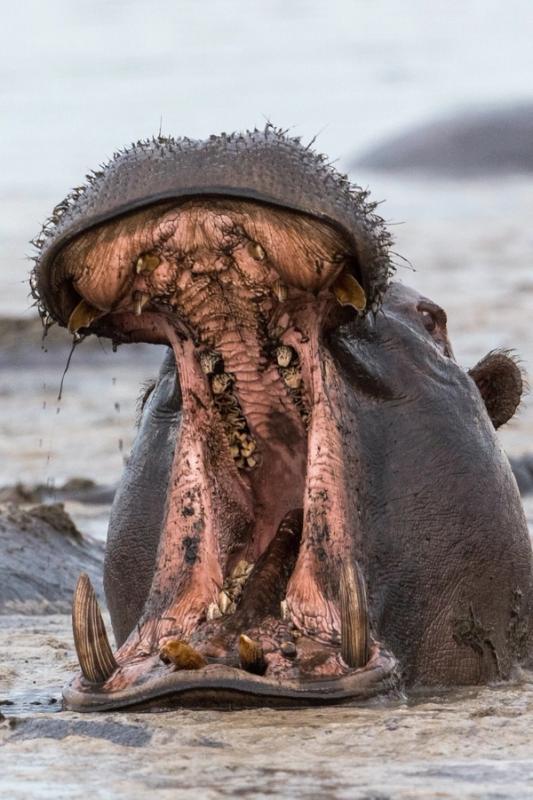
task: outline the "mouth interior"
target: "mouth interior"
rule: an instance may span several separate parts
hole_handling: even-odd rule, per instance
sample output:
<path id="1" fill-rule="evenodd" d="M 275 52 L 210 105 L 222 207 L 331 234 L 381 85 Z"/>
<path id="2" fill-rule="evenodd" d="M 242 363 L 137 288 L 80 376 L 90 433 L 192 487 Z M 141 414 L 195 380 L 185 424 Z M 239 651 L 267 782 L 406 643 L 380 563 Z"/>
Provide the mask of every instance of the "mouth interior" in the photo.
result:
<path id="1" fill-rule="evenodd" d="M 354 250 L 337 230 L 312 218 L 248 202 L 205 199 L 149 209 L 93 229 L 66 247 L 56 259 L 51 282 L 67 313 L 70 330 L 103 334 L 117 341 L 149 341 L 168 344 L 174 351 L 183 403 L 182 418 L 167 495 L 167 505 L 152 586 L 140 621 L 115 655 L 113 666 L 97 681 L 83 673 L 73 682 L 74 704 L 86 693 L 105 706 L 111 695 L 133 703 L 170 693 L 217 689 L 245 694 L 310 697 L 322 690 L 331 697 L 357 694 L 370 672 L 381 680 L 379 647 L 370 635 L 363 576 L 358 565 L 360 535 L 353 488 L 354 474 L 342 446 L 349 413 L 339 372 L 324 342 L 326 331 L 364 304 L 363 280 Z"/>

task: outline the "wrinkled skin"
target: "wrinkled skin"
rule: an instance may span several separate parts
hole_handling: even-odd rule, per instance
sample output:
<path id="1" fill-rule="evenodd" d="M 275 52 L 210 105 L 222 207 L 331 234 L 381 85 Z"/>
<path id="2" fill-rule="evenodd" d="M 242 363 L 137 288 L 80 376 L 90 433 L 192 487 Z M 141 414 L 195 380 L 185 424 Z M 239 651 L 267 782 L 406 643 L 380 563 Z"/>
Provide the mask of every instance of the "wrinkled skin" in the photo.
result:
<path id="1" fill-rule="evenodd" d="M 356 312 L 366 304 L 363 287 L 372 285 L 371 265 L 363 264 L 349 237 L 322 220 L 256 202 L 219 197 L 160 203 L 93 227 L 63 246 L 41 283 L 57 308 L 65 309 L 71 329 L 108 336 L 119 342 L 147 341 L 170 346 L 157 381 L 144 406 L 137 439 L 111 514 L 104 580 L 118 651 L 103 660 L 103 673 L 81 656 L 83 673 L 64 691 L 68 707 L 90 710 L 137 704 L 287 704 L 356 700 L 406 684 L 457 685 L 506 678 L 528 654 L 531 593 L 531 548 L 516 484 L 494 430 L 514 414 L 522 392 L 520 370 L 506 353 L 489 354 L 468 374 L 454 360 L 442 308 L 408 288 L 393 282 L 372 314 Z M 86 626 L 75 602 L 75 634 Z"/>

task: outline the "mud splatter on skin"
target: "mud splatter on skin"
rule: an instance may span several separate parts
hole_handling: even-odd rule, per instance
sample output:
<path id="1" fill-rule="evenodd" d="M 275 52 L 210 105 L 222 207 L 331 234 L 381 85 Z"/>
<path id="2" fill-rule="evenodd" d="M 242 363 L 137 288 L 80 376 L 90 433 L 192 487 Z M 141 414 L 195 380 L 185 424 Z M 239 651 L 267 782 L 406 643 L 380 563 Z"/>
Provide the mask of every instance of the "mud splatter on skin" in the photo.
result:
<path id="1" fill-rule="evenodd" d="M 469 647 L 482 658 L 488 654 L 493 659 L 497 672 L 499 678 L 503 677 L 501 673 L 500 660 L 495 646 L 493 640 L 493 629 L 490 627 L 485 627 L 475 613 L 472 602 L 469 606 L 468 616 L 457 618 L 453 623 L 453 638 L 459 644 Z M 483 674 L 483 666 L 480 662 L 480 673 Z"/>

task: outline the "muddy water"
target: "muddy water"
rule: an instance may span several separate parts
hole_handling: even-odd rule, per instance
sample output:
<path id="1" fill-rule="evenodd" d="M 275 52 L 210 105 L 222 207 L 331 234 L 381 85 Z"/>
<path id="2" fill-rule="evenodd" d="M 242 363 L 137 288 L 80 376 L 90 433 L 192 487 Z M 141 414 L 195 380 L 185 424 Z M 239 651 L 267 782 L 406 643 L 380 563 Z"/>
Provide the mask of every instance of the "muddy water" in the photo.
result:
<path id="1" fill-rule="evenodd" d="M 67 616 L 0 618 L 0 652 L 10 654 L 0 681 L 0 709 L 7 718 L 0 725 L 0 781 L 4 796 L 18 800 L 30 798 L 133 798 L 223 798 L 228 797 L 357 798 L 525 798 L 533 794 L 533 740 L 530 733 L 533 714 L 533 679 L 524 674 L 512 685 L 451 693 L 377 702 L 364 708 L 346 707 L 286 711 L 264 709 L 232 712 L 182 710 L 164 714 L 125 712 L 101 715 L 60 712 L 60 687 L 76 664 Z"/>

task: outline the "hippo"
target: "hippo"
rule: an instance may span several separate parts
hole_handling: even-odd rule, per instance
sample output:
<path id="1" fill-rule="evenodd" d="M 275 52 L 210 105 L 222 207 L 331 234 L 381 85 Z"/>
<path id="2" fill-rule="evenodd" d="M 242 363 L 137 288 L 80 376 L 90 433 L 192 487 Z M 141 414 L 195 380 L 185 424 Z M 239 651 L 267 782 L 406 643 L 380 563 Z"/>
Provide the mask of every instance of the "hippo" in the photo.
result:
<path id="1" fill-rule="evenodd" d="M 473 178 L 521 174 L 530 175 L 533 171 L 533 103 L 521 104 L 459 112 L 419 126 L 372 148 L 354 161 L 353 167 L 373 170 L 457 178 Z"/>
<path id="2" fill-rule="evenodd" d="M 369 195 L 298 139 L 269 125 L 265 129 L 198 140 L 163 138 L 142 141 L 119 153 L 56 207 L 37 239 L 32 289 L 45 324 L 59 323 L 79 341 L 91 334 L 110 338 L 114 345 L 146 341 L 166 347 L 159 377 L 144 393 L 136 439 L 112 508 L 104 566 L 105 593 L 117 646 L 112 648 L 90 579 L 81 574 L 73 599 L 73 632 L 81 670 L 64 689 L 64 706 L 80 711 L 137 708 L 287 706 L 358 702 L 416 687 L 478 684 L 510 678 L 530 654 L 532 551 L 517 485 L 495 431 L 513 416 L 522 395 L 522 372 L 510 353 L 494 350 L 467 372 L 454 359 L 444 308 L 394 279 L 390 236 Z"/>

